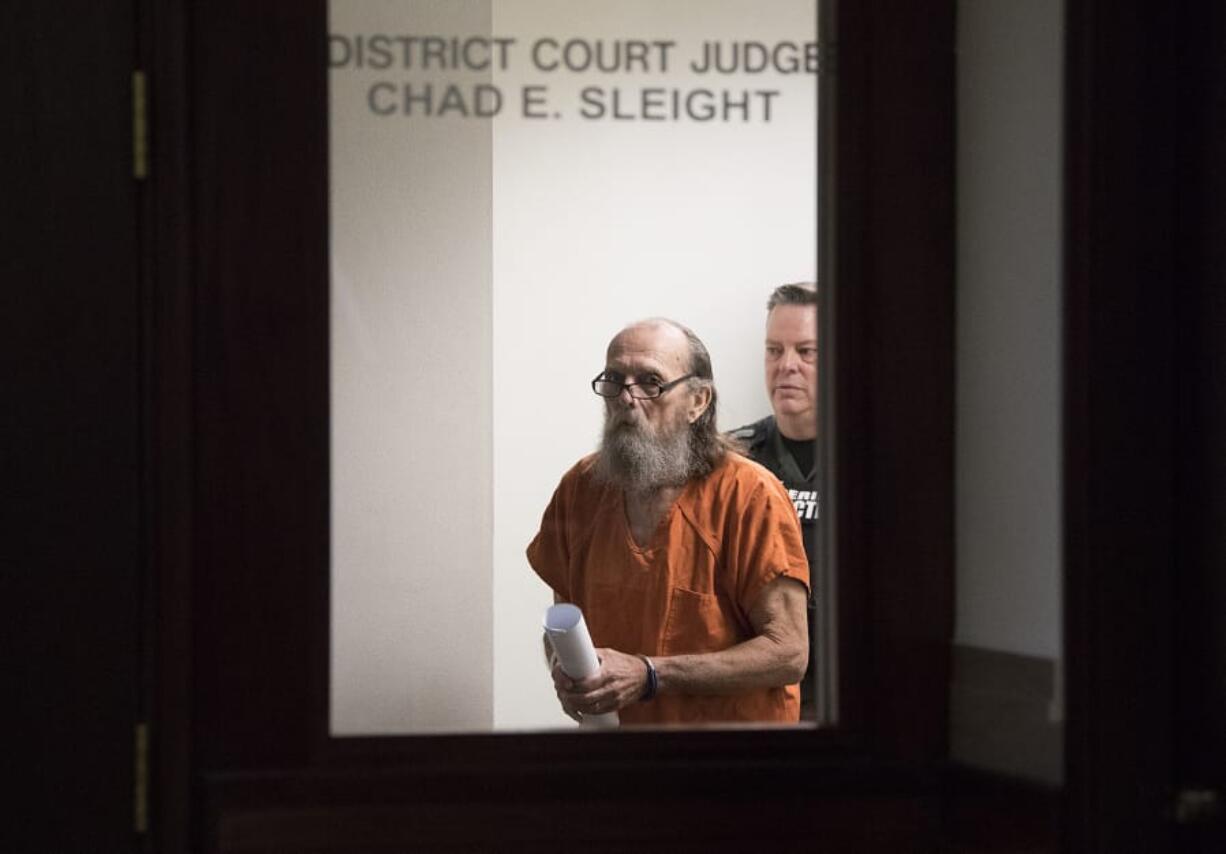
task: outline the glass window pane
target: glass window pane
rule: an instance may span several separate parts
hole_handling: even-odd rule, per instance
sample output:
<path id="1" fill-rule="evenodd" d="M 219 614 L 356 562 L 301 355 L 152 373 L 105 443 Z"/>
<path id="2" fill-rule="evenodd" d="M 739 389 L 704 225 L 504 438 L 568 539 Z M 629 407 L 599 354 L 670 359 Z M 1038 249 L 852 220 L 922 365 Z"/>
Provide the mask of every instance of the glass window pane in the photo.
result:
<path id="1" fill-rule="evenodd" d="M 590 390 L 611 336 L 628 321 L 661 314 L 693 327 L 711 350 L 725 430 L 753 422 L 771 412 L 762 376 L 765 302 L 775 285 L 817 278 L 816 5 L 812 0 L 603 0 L 331 0 L 330 31 L 332 242 L 332 731 L 338 735 L 456 732 L 566 727 L 543 662 L 540 619 L 552 598 L 523 555 L 562 472 L 596 447 L 603 404 Z"/>

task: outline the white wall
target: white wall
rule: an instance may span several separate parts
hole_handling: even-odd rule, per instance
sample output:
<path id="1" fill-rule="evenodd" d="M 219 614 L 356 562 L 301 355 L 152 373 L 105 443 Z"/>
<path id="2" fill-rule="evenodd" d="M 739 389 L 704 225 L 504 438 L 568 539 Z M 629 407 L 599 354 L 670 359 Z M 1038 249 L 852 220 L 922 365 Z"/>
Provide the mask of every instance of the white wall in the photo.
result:
<path id="1" fill-rule="evenodd" d="M 420 122 L 371 115 L 365 105 L 369 81 L 389 76 L 384 71 L 331 73 L 332 596 L 331 722 L 336 734 L 488 728 L 492 713 L 490 484 L 491 446 L 491 132 L 489 123 L 454 119 Z M 415 3 L 411 31 L 490 31 L 489 1 Z M 332 2 L 332 32 L 400 32 L 405 29 L 404 3 Z M 466 650 L 457 663 L 448 644 L 462 621 Z M 489 73 L 461 74 L 465 81 L 489 81 Z"/>
<path id="2" fill-rule="evenodd" d="M 543 668 L 539 625 L 550 595 L 522 556 L 560 474 L 597 442 L 601 405 L 587 383 L 601 369 L 607 340 L 625 323 L 649 315 L 673 316 L 695 329 L 712 353 L 725 427 L 739 426 L 769 411 L 761 374 L 765 299 L 776 284 L 816 277 L 816 80 L 806 73 L 701 77 L 684 69 L 705 39 L 811 42 L 815 37 L 815 3 L 787 0 L 764 5 L 746 0 L 612 1 L 515 0 L 462 4 L 332 0 L 332 32 L 481 33 L 517 38 L 518 57 L 540 36 L 676 40 L 670 71 L 545 74 L 518 60 L 484 77 L 512 100 L 522 85 L 548 85 L 552 119 L 526 119 L 510 108 L 492 120 L 370 115 L 363 94 L 374 80 L 410 80 L 405 71 L 333 70 L 333 732 L 354 734 L 566 726 Z M 579 88 L 593 85 L 634 95 L 644 86 L 780 90 L 767 123 L 760 112 L 749 122 L 584 120 L 576 114 Z M 461 625 L 471 630 L 455 650 L 439 643 L 456 641 Z M 454 8 L 461 19 L 438 17 Z"/>
<path id="3" fill-rule="evenodd" d="M 962 0 L 958 6 L 958 243 L 957 356 L 957 643 L 1057 659 L 1061 656 L 1061 379 L 1061 200 L 1063 5 L 1061 0 Z"/>

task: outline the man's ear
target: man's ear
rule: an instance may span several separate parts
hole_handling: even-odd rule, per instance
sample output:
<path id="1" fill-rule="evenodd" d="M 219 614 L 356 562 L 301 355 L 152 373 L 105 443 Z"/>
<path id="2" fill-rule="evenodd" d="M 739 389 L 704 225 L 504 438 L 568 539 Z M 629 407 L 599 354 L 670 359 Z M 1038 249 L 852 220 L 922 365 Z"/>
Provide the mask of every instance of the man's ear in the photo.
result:
<path id="1" fill-rule="evenodd" d="M 712 389 L 710 383 L 705 383 L 691 393 L 691 405 L 687 414 L 689 423 L 693 424 L 706 410 L 710 406 L 712 398 Z"/>

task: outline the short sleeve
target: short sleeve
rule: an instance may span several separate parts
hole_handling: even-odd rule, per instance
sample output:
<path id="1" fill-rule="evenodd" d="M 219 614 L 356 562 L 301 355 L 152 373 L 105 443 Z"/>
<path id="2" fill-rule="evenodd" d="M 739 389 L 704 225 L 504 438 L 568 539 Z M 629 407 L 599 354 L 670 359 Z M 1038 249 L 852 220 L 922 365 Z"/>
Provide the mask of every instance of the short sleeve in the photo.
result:
<path id="1" fill-rule="evenodd" d="M 567 505 L 565 494 L 565 480 L 556 489 L 543 515 L 538 532 L 527 548 L 526 554 L 529 563 L 538 576 L 555 592 L 561 601 L 572 601 L 568 580 L 568 572 L 570 551 L 567 539 Z"/>
<path id="2" fill-rule="evenodd" d="M 778 577 L 794 578 L 809 589 L 809 569 L 800 525 L 793 505 L 782 485 L 767 475 L 751 485 L 746 484 L 745 498 L 737 512 L 727 515 L 724 543 L 726 563 L 732 571 L 731 578 L 735 587 L 734 594 L 739 608 L 746 614 L 750 612 L 764 588 Z"/>

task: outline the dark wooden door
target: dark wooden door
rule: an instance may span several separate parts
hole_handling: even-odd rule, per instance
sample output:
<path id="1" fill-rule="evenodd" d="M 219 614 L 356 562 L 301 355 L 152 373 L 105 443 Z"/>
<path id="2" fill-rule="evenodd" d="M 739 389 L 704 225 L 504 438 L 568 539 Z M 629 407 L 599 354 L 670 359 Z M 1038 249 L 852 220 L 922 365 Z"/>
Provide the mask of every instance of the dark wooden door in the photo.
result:
<path id="1" fill-rule="evenodd" d="M 4 533 L 0 542 L 0 593 L 5 603 L 6 690 L 9 797 L 0 839 L 3 851 L 125 852 L 136 849 L 134 786 L 135 725 L 141 719 L 140 614 L 142 567 L 142 354 L 137 185 L 132 166 L 132 81 L 135 20 L 131 1 L 52 3 L 23 0 L 6 4 L 0 44 L 0 86 L 4 88 L 3 227 L 0 232 L 0 341 L 4 341 L 0 412 Z"/>
<path id="2" fill-rule="evenodd" d="M 1066 627 L 1068 676 L 1068 852 L 1201 854 L 1226 850 L 1226 548 L 1226 168 L 1226 16 L 1220 4 L 1185 0 L 1171 4 L 1069 2 L 1066 360 Z"/>
<path id="3" fill-rule="evenodd" d="M 1179 127 L 1175 145 L 1176 210 L 1174 267 L 1176 302 L 1175 442 L 1178 450 L 1175 476 L 1174 643 L 1174 788 L 1172 809 L 1180 854 L 1226 851 L 1226 62 L 1226 12 L 1220 3 L 1201 3 L 1185 8 L 1177 72 Z"/>
<path id="4" fill-rule="evenodd" d="M 190 271 L 158 289 L 180 292 L 185 311 L 158 325 L 158 343 L 192 342 L 156 367 L 189 381 L 190 462 L 177 492 L 191 508 L 186 528 L 164 532 L 184 549 L 158 570 L 166 608 L 192 627 L 162 643 L 159 749 L 183 760 L 163 766 L 165 851 L 547 850 L 562 840 L 592 851 L 754 850 L 765 824 L 774 850 L 931 851 L 936 833 L 936 773 L 944 756 L 948 637 L 952 629 L 952 4 L 856 3 L 840 15 L 838 99 L 847 112 L 835 144 L 840 165 L 836 279 L 848 281 L 838 312 L 838 361 L 851 378 L 840 390 L 842 491 L 840 616 L 842 724 L 838 731 L 682 732 L 494 735 L 329 739 L 328 249 L 326 7 L 322 1 L 230 2 L 181 6 L 183 103 L 182 190 Z M 875 236 L 904 249 L 886 259 L 869 251 Z M 909 406 L 917 394 L 928 402 L 920 417 Z M 176 449 L 159 444 L 159 464 Z"/>

